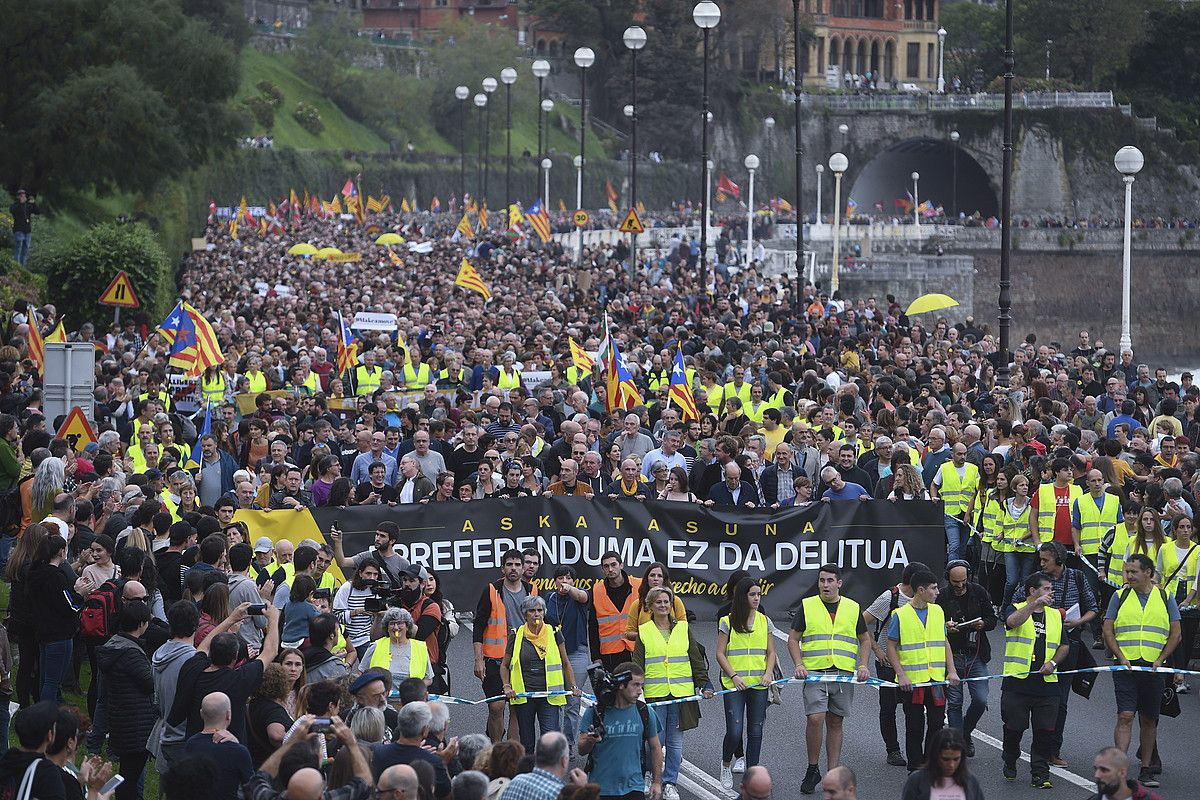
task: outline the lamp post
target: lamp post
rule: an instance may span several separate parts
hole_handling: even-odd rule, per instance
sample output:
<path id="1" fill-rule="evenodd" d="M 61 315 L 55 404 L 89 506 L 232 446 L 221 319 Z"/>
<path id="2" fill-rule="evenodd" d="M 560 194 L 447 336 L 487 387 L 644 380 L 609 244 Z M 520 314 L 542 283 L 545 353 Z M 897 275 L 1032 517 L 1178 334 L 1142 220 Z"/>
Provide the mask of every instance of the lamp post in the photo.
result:
<path id="1" fill-rule="evenodd" d="M 539 120 L 544 115 L 548 115 L 554 108 L 554 102 L 548 98 L 541 100 L 539 108 Z M 539 156 L 543 156 L 545 151 L 539 145 Z M 544 199 L 544 205 L 549 203 L 548 193 Z M 548 131 L 545 138 L 548 143 Z M 539 133 L 539 142 L 541 142 L 541 138 Z M 542 158 L 543 161 L 548 159 Z M 548 149 L 548 144 L 545 148 Z"/>
<path id="2" fill-rule="evenodd" d="M 623 43 L 631 54 L 631 87 L 632 103 L 625 108 L 631 127 L 630 170 L 630 207 L 636 209 L 638 200 L 637 185 L 637 169 L 638 153 L 637 126 L 638 83 L 637 60 L 638 52 L 646 45 L 647 35 L 641 26 L 630 26 L 623 33 Z M 631 234 L 631 254 L 633 266 L 637 264 L 637 232 Z"/>
<path id="3" fill-rule="evenodd" d="M 459 103 L 460 152 L 460 176 L 459 195 L 460 201 L 465 205 L 465 191 L 466 151 L 465 116 L 466 102 L 470 95 L 469 87 L 462 85 L 455 87 L 454 94 Z"/>
<path id="4" fill-rule="evenodd" d="M 914 227 L 919 230 L 920 225 L 919 216 L 919 180 L 920 176 L 918 172 L 914 171 L 910 176 L 913 182 L 914 187 L 913 194 L 913 201 Z"/>
<path id="5" fill-rule="evenodd" d="M 849 126 L 845 123 L 841 123 L 838 127 L 838 131 L 841 136 L 843 141 L 842 145 L 843 149 L 847 146 Z"/>
<path id="6" fill-rule="evenodd" d="M 939 94 L 945 93 L 944 64 L 944 58 L 945 40 L 948 32 L 943 28 L 939 28 L 937 32 L 939 47 L 938 76 L 937 81 L 937 90 Z"/>
<path id="7" fill-rule="evenodd" d="M 848 158 L 843 154 L 837 151 L 829 159 L 828 165 L 834 176 L 835 184 L 835 191 L 833 215 L 833 256 L 832 260 L 830 289 L 831 293 L 839 289 L 840 233 L 840 195 L 841 179 L 848 166 Z"/>
<path id="8" fill-rule="evenodd" d="M 753 260 L 753 253 L 754 189 L 755 171 L 759 168 L 760 162 L 758 157 L 754 154 L 748 154 L 744 160 L 744 164 L 749 172 L 747 227 L 747 250 L 746 265 L 749 266 Z"/>
<path id="9" fill-rule="evenodd" d="M 954 224 L 958 225 L 957 190 L 957 172 L 958 150 L 958 143 L 961 136 L 957 130 L 951 132 L 950 137 L 952 144 L 952 212 Z"/>
<path id="10" fill-rule="evenodd" d="M 485 208 L 488 204 L 488 192 L 490 173 L 490 153 L 491 149 L 490 136 L 490 95 L 499 87 L 496 79 L 487 76 L 482 82 L 482 86 L 488 97 L 489 103 L 485 105 L 485 142 L 484 169 L 482 203 Z"/>
<path id="11" fill-rule="evenodd" d="M 1122 325 L 1119 346 L 1122 353 L 1126 350 L 1132 351 L 1130 308 L 1131 249 L 1132 189 L 1136 174 L 1141 170 L 1144 164 L 1144 157 L 1140 150 L 1132 146 L 1124 146 L 1115 154 L 1114 165 L 1121 174 L 1125 187 L 1124 211 L 1123 264 L 1122 289 Z"/>
<path id="12" fill-rule="evenodd" d="M 482 92 L 475 95 L 473 101 L 476 107 L 480 110 L 479 129 L 479 153 L 477 165 L 477 191 L 480 202 L 486 205 L 486 201 L 484 197 L 485 186 L 483 174 L 485 130 L 483 122 L 484 110 L 488 102 L 488 96 Z"/>
<path id="13" fill-rule="evenodd" d="M 577 175 L 576 198 L 576 209 L 582 209 L 582 196 L 584 159 L 582 155 L 576 155 L 573 160 Z M 576 225 L 577 235 L 577 240 L 576 263 L 582 261 L 582 227 Z"/>
<path id="14" fill-rule="evenodd" d="M 595 62 L 595 53 L 590 47 L 579 47 L 574 54 L 574 62 L 580 70 L 581 82 L 580 124 L 579 134 L 580 138 L 578 159 L 576 159 L 577 175 L 577 198 L 576 208 L 580 210 L 583 206 L 582 188 L 583 184 L 583 169 L 586 162 L 585 151 L 587 112 L 586 78 L 587 70 Z M 579 241 L 579 259 L 582 252 L 582 232 L 580 232 Z"/>
<path id="15" fill-rule="evenodd" d="M 793 86 L 794 116 L 796 207 L 797 230 L 796 247 L 796 284 L 793 299 L 798 309 L 802 287 L 801 271 L 804 260 L 804 249 L 802 181 L 802 110 L 801 105 L 803 77 L 807 58 L 802 58 L 801 35 L 801 0 L 792 0 L 793 12 L 793 43 L 794 77 Z M 807 46 L 803 54 L 807 57 Z"/>
<path id="16" fill-rule="evenodd" d="M 776 122 L 773 116 L 769 116 L 764 119 L 764 125 L 767 144 L 767 151 L 766 156 L 767 160 L 766 167 L 763 178 L 763 188 L 764 194 L 770 190 L 766 186 L 766 179 L 772 174 L 773 168 L 773 160 L 774 142 L 773 133 Z"/>
<path id="17" fill-rule="evenodd" d="M 506 95 L 506 151 L 505 174 L 505 211 L 511 206 L 511 166 L 512 162 L 511 151 L 511 132 L 512 126 L 511 103 L 511 95 L 512 85 L 517 81 L 517 70 L 508 66 L 502 70 L 500 74 L 501 81 L 505 85 Z"/>
<path id="18" fill-rule="evenodd" d="M 544 98 L 544 80 L 549 74 L 551 70 L 549 62 L 543 59 L 537 59 L 531 66 L 531 70 L 538 83 L 538 100 L 539 104 L 538 117 L 538 127 L 537 156 L 539 168 L 538 180 L 535 185 L 535 195 L 541 183 L 541 163 L 545 151 L 543 140 L 544 115 L 547 111 Z M 544 203 L 549 201 L 545 199 Z"/>
<path id="19" fill-rule="evenodd" d="M 816 223 L 818 226 L 823 224 L 822 211 L 822 190 L 824 166 L 819 163 L 814 167 L 817 175 L 816 198 Z"/>
<path id="20" fill-rule="evenodd" d="M 703 205 L 701 210 L 700 283 L 702 288 L 707 287 L 706 275 L 707 263 L 708 208 L 707 185 L 709 170 L 709 109 L 708 80 L 710 31 L 720 22 L 721 11 L 718 5 L 710 0 L 704 0 L 695 5 L 693 11 L 693 22 L 702 29 L 703 39 L 702 59 L 703 63 L 702 94 L 702 179 Z"/>
<path id="21" fill-rule="evenodd" d="M 540 162 L 540 166 L 544 179 L 544 198 L 542 206 L 543 210 L 548 215 L 550 180 L 550 171 L 553 165 L 553 161 L 548 157 L 543 157 Z"/>
<path id="22" fill-rule="evenodd" d="M 1005 39 L 1003 56 L 1004 72 L 1004 101 L 1002 121 L 1002 172 L 1000 262 L 998 317 L 999 337 L 996 370 L 996 383 L 1005 389 L 1009 386 L 1010 367 L 1009 354 L 1009 340 L 1011 321 L 1011 191 L 1013 158 L 1012 111 L 1015 61 L 1014 48 L 1014 0 L 1005 0 Z"/>
<path id="23" fill-rule="evenodd" d="M 1050 79 L 1051 46 L 1054 40 L 1048 39 L 1046 41 L 1046 55 L 1045 74 L 1045 78 L 1048 82 Z"/>

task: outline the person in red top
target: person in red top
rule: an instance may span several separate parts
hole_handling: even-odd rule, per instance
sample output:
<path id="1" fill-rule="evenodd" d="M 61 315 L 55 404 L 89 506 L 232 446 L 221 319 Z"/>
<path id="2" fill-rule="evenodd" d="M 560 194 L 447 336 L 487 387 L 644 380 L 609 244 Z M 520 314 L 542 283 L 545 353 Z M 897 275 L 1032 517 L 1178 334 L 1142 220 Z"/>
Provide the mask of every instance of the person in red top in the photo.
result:
<path id="1" fill-rule="evenodd" d="M 1082 491 L 1072 480 L 1073 472 L 1070 460 L 1065 458 L 1056 458 L 1049 464 L 1056 478 L 1052 484 L 1042 484 L 1031 498 L 1030 526 L 1035 544 L 1051 540 L 1046 537 L 1049 519 L 1039 513 L 1039 508 L 1048 503 L 1052 495 L 1055 505 L 1055 512 L 1053 520 L 1052 539 L 1073 550 L 1074 544 L 1072 529 L 1071 504 L 1075 498 L 1082 495 Z"/>

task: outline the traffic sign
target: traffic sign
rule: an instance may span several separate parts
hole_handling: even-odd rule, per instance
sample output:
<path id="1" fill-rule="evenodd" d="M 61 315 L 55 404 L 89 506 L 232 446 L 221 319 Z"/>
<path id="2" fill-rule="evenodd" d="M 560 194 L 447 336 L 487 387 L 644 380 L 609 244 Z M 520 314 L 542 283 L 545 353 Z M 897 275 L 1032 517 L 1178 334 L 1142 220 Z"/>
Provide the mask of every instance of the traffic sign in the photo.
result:
<path id="1" fill-rule="evenodd" d="M 590 220 L 590 215 L 585 209 L 579 209 L 574 212 L 573 217 L 574 224 L 578 227 L 582 228 L 588 224 Z"/>
<path id="2" fill-rule="evenodd" d="M 630 234 L 641 234 L 645 232 L 644 227 L 635 209 L 631 208 L 628 212 L 623 221 L 619 227 L 619 232 Z"/>
<path id="3" fill-rule="evenodd" d="M 99 304 L 118 307 L 135 309 L 141 307 L 128 274 L 124 271 L 119 271 L 101 295 L 98 301 Z"/>
<path id="4" fill-rule="evenodd" d="M 95 433 L 80 407 L 73 407 L 57 433 L 57 437 L 68 441 L 76 453 L 82 453 L 88 443 L 97 441 Z"/>

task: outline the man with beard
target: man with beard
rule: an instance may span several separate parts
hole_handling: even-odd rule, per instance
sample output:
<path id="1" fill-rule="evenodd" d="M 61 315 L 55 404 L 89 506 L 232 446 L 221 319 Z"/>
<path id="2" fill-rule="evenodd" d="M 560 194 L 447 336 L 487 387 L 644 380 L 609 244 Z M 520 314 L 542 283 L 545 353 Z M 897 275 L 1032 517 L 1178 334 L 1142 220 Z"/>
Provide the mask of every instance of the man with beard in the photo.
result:
<path id="1" fill-rule="evenodd" d="M 1098 790 L 1097 794 L 1090 796 L 1088 800 L 1162 800 L 1159 795 L 1147 789 L 1136 781 L 1128 779 L 1129 759 L 1125 752 L 1116 747 L 1107 747 L 1098 752 L 1094 760 L 1094 780 Z"/>

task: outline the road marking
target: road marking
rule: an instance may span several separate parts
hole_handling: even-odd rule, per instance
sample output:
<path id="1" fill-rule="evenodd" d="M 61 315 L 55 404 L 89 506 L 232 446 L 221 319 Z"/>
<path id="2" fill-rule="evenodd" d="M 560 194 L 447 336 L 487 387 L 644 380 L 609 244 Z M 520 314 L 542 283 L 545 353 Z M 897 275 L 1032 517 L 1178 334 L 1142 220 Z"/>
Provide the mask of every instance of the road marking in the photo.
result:
<path id="1" fill-rule="evenodd" d="M 703 800 L 726 800 L 734 794 L 722 788 L 720 794 L 715 793 L 691 778 L 695 773 L 709 777 L 704 773 L 685 761 L 678 778 L 678 786 L 694 796 Z"/>
<path id="2" fill-rule="evenodd" d="M 1066 769 L 1052 766 L 1050 770 L 1052 774 L 1085 789 L 1095 790 L 1095 783 Z M 977 740 L 1002 751 L 1003 747 L 1002 741 L 978 730 L 974 730 L 973 737 Z M 1020 760 L 1030 763 L 1030 755 L 1023 750 L 1020 755 Z"/>

